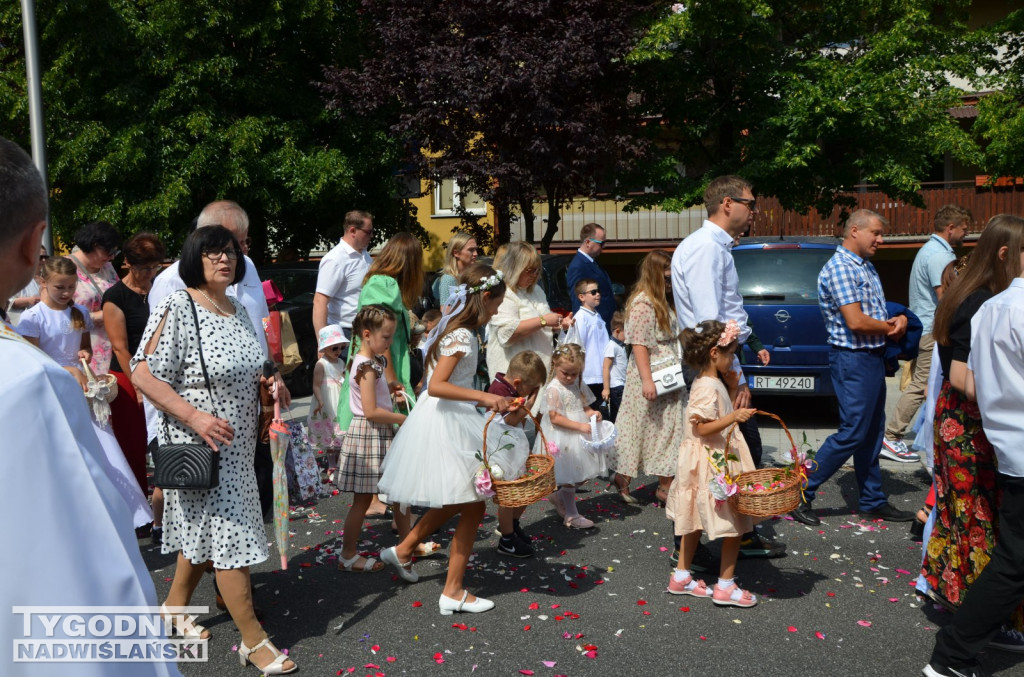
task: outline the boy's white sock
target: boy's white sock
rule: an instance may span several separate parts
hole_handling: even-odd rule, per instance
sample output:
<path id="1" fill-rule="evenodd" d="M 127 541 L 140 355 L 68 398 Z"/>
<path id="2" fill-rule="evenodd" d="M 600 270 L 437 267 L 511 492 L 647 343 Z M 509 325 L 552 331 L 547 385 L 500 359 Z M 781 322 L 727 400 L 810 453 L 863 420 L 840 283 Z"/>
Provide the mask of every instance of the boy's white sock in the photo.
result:
<path id="1" fill-rule="evenodd" d="M 673 574 L 673 577 L 676 582 L 681 582 L 691 576 L 690 571 L 688 570 L 676 568 Z"/>
<path id="2" fill-rule="evenodd" d="M 734 578 L 727 579 L 719 578 L 718 581 L 718 586 L 723 589 L 726 589 L 734 584 Z"/>

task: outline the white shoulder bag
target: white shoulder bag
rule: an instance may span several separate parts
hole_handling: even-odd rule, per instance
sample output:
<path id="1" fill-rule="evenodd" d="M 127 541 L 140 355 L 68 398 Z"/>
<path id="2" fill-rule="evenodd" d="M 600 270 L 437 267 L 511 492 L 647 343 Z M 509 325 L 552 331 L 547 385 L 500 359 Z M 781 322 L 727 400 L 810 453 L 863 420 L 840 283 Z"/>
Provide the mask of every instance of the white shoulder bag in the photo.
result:
<path id="1" fill-rule="evenodd" d="M 652 369 L 651 376 L 655 384 L 657 397 L 682 389 L 685 385 L 682 369 L 682 363 L 680 343 L 677 337 L 675 344 L 677 354 L 674 359 L 670 357 L 651 365 Z M 654 366 L 667 365 L 655 370 Z"/>

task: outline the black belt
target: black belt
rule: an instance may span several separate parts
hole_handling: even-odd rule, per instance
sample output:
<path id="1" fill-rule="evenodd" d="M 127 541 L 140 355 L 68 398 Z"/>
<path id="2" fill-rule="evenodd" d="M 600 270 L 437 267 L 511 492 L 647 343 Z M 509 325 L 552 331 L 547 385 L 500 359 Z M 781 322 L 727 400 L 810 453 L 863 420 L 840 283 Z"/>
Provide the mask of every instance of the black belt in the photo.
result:
<path id="1" fill-rule="evenodd" d="M 850 352 L 857 352 L 870 354 L 884 356 L 885 352 L 885 346 L 881 346 L 872 348 L 853 348 L 841 346 L 830 345 L 832 349 Z"/>

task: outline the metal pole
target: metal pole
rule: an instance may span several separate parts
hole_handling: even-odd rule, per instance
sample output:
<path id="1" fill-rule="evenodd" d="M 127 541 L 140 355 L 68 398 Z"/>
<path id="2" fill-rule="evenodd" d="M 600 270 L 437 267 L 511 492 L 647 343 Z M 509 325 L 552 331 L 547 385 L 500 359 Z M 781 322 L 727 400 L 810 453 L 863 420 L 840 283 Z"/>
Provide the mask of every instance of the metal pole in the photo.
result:
<path id="1" fill-rule="evenodd" d="M 27 87 L 29 98 L 30 127 L 32 156 L 45 186 L 49 189 L 47 171 L 43 109 L 42 102 L 41 75 L 38 50 L 38 37 L 35 19 L 34 0 L 21 0 L 26 59 Z M 42 239 L 42 243 L 49 253 L 53 254 L 53 245 L 49 211 L 47 210 L 46 220 L 47 224 Z"/>

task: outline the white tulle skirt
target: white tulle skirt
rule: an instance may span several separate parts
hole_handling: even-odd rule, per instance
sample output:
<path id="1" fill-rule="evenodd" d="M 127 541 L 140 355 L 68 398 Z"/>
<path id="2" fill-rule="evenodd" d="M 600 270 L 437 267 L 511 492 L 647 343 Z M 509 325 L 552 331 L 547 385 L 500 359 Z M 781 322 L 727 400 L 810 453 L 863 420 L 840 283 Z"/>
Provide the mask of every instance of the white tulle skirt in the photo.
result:
<path id="1" fill-rule="evenodd" d="M 482 452 L 483 431 L 486 418 L 471 402 L 459 402 L 424 395 L 417 403 L 404 423 L 399 428 L 381 467 L 382 476 L 377 488 L 392 502 L 431 508 L 484 500 L 475 491 L 474 478 L 483 463 L 476 455 Z M 521 453 L 525 464 L 525 434 L 520 445 L 513 436 L 501 434 L 510 428 L 496 421 L 488 429 L 488 454 L 513 441 L 514 448 L 522 447 L 522 451 L 510 453 L 508 449 L 501 455 L 490 459 L 492 464 L 499 461 L 504 470 L 514 470 L 515 455 Z"/>

